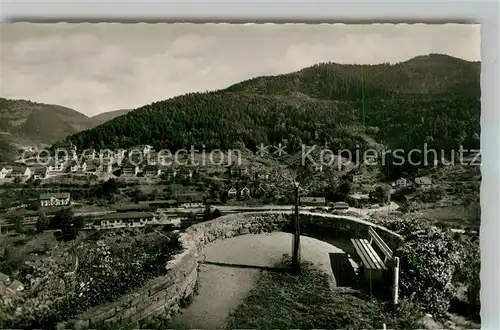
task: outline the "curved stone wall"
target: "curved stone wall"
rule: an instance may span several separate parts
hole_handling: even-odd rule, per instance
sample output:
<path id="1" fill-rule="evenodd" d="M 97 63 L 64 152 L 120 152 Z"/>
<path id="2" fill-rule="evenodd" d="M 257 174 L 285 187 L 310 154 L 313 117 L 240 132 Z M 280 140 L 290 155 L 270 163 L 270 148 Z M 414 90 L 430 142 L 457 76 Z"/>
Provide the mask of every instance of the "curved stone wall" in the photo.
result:
<path id="1" fill-rule="evenodd" d="M 179 238 L 184 250 L 167 263 L 167 274 L 148 281 L 144 286 L 112 303 L 96 307 L 79 316 L 75 328 L 100 328 L 104 325 L 113 323 L 126 324 L 134 323 L 153 315 L 161 313 L 166 316 L 174 316 L 179 310 L 184 302 L 194 294 L 197 281 L 198 263 L 198 252 L 206 245 L 215 241 L 241 235 L 290 230 L 292 211 L 269 211 L 232 214 L 223 216 L 214 220 L 196 224 L 186 229 Z M 386 242 L 395 249 L 403 242 L 401 236 L 383 227 L 353 217 L 306 212 L 301 212 L 300 220 L 302 232 L 314 237 L 316 232 L 323 236 L 340 237 L 367 237 L 368 228 L 373 227 Z"/>

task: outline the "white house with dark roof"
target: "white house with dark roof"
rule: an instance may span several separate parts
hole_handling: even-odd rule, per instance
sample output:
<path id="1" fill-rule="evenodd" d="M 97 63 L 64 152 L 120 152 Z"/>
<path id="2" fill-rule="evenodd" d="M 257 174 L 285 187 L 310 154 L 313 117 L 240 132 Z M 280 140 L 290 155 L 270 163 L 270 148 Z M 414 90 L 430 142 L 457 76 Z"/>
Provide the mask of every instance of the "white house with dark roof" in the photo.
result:
<path id="1" fill-rule="evenodd" d="M 393 182 L 392 186 L 396 188 L 403 188 L 407 186 L 408 185 L 408 181 L 404 178 L 400 178 Z"/>
<path id="2" fill-rule="evenodd" d="M 58 161 L 52 158 L 47 166 L 47 176 L 55 176 L 60 174 L 64 172 L 65 164 L 66 163 L 62 161 Z"/>
<path id="3" fill-rule="evenodd" d="M 69 206 L 70 204 L 70 193 L 64 192 L 62 193 L 49 193 L 41 194 L 39 198 L 40 204 L 42 207 L 63 206 Z"/>
<path id="4" fill-rule="evenodd" d="M 250 189 L 245 186 L 245 187 L 241 189 L 240 194 L 243 197 L 249 197 L 250 195 Z"/>
<path id="5" fill-rule="evenodd" d="M 429 177 L 425 176 L 421 177 L 419 177 L 415 178 L 415 184 L 417 188 L 424 190 L 430 189 L 432 186 L 432 181 Z"/>
<path id="6" fill-rule="evenodd" d="M 237 196 L 238 192 L 236 188 L 232 187 L 233 188 L 229 189 L 228 193 L 228 197 L 233 198 Z"/>
<path id="7" fill-rule="evenodd" d="M 12 166 L 5 166 L 0 169 L 0 179 L 3 179 L 7 177 L 13 170 Z"/>

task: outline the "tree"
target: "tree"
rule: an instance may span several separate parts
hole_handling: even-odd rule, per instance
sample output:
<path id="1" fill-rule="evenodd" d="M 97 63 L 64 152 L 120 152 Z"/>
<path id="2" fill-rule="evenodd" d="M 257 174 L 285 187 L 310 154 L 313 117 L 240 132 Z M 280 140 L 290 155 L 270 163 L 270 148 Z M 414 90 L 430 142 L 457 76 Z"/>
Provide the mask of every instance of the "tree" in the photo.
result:
<path id="1" fill-rule="evenodd" d="M 17 233 L 21 233 L 23 231 L 24 223 L 24 217 L 17 215 L 15 215 L 12 219 L 12 223 L 14 224 L 15 230 Z"/>
<path id="2" fill-rule="evenodd" d="M 222 214 L 219 209 L 215 209 L 212 214 L 212 219 L 215 219 L 221 216 L 222 216 Z"/>
<path id="3" fill-rule="evenodd" d="M 36 229 L 38 233 L 40 233 L 48 229 L 50 224 L 49 220 L 46 215 L 45 212 L 41 211 L 38 216 L 38 218 L 36 224 Z"/>
<path id="4" fill-rule="evenodd" d="M 136 203 L 146 200 L 146 197 L 144 193 L 140 188 L 136 188 L 133 193 L 133 198 L 135 202 Z"/>
<path id="5" fill-rule="evenodd" d="M 71 222 L 73 217 L 73 211 L 69 208 L 64 208 L 60 210 L 56 212 L 56 213 L 49 223 L 50 223 L 49 227 L 52 229 L 61 229 L 66 228 L 71 226 Z"/>
<path id="6" fill-rule="evenodd" d="M 383 203 L 387 202 L 389 198 L 390 188 L 388 185 L 378 185 L 375 189 L 375 190 L 370 192 L 369 195 L 370 199 L 374 200 L 378 202 L 383 202 Z"/>
<path id="7" fill-rule="evenodd" d="M 72 219 L 72 226 L 78 229 L 83 229 L 85 226 L 86 218 L 82 216 L 77 216 Z"/>
<path id="8" fill-rule="evenodd" d="M 102 189 L 102 195 L 105 197 L 110 198 L 114 195 L 119 193 L 119 188 L 117 183 L 115 179 L 112 178 L 102 183 L 101 187 Z"/>
<path id="9" fill-rule="evenodd" d="M 208 204 L 205 208 L 203 215 L 203 219 L 204 221 L 208 221 L 212 219 L 212 214 L 211 209 L 209 205 Z"/>
<path id="10" fill-rule="evenodd" d="M 351 192 L 352 186 L 351 182 L 349 180 L 343 179 L 338 189 L 340 194 L 344 196 L 348 196 Z"/>
<path id="11" fill-rule="evenodd" d="M 50 227 L 54 229 L 59 229 L 61 230 L 60 234 L 62 239 L 67 241 L 75 238 L 78 234 L 79 229 L 84 228 L 84 222 L 83 218 L 79 217 L 74 217 L 73 211 L 69 208 L 65 208 L 57 212 L 50 223 Z"/>

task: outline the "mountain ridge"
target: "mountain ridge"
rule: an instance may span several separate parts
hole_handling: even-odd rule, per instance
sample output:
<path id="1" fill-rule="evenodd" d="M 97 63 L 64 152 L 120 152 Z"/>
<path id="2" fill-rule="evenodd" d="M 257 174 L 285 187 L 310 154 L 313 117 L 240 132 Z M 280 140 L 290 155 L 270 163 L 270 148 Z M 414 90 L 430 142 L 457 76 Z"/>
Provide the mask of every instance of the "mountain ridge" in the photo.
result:
<path id="1" fill-rule="evenodd" d="M 302 143 L 327 143 L 335 149 L 352 148 L 364 140 L 357 132 L 368 130 L 370 135 L 377 141 L 390 146 L 408 149 L 429 142 L 435 147 L 447 149 L 457 147 L 458 142 L 470 145 L 478 144 L 472 137 L 479 132 L 480 99 L 480 64 L 444 55 L 431 54 L 414 58 L 397 64 L 359 65 L 344 65 L 333 63 L 320 63 L 288 74 L 256 77 L 219 90 L 201 93 L 190 93 L 145 105 L 89 130 L 72 135 L 67 138 L 81 148 L 94 147 L 130 147 L 140 144 L 148 144 L 161 148 L 179 149 L 205 145 L 207 149 L 221 148 L 226 149 L 243 145 L 253 150 L 260 144 L 276 144 L 283 140 L 296 147 Z"/>
<path id="2" fill-rule="evenodd" d="M 64 106 L 53 104 L 49 104 L 20 99 L 9 99 L 0 97 L 0 129 L 3 139 L 15 144 L 28 145 L 49 145 L 63 139 L 69 135 L 94 127 L 129 111 L 130 110 L 118 110 L 107 112 L 94 116 L 90 117 L 78 111 Z"/>

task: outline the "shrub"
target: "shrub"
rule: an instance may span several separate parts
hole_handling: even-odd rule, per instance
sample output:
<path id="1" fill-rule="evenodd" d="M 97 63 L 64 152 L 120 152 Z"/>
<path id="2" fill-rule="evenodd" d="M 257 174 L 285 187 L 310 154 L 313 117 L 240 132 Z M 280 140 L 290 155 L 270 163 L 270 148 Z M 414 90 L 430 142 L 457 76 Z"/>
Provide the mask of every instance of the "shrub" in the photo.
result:
<path id="1" fill-rule="evenodd" d="M 454 239 L 450 231 L 437 228 L 427 219 L 410 218 L 397 221 L 390 226 L 405 237 L 405 243 L 395 252 L 400 259 L 400 287 L 402 296 L 406 297 L 412 302 L 417 304 L 425 311 L 438 317 L 443 316 L 448 311 L 455 289 L 453 282 L 455 272 L 464 256 L 463 250 Z"/>

